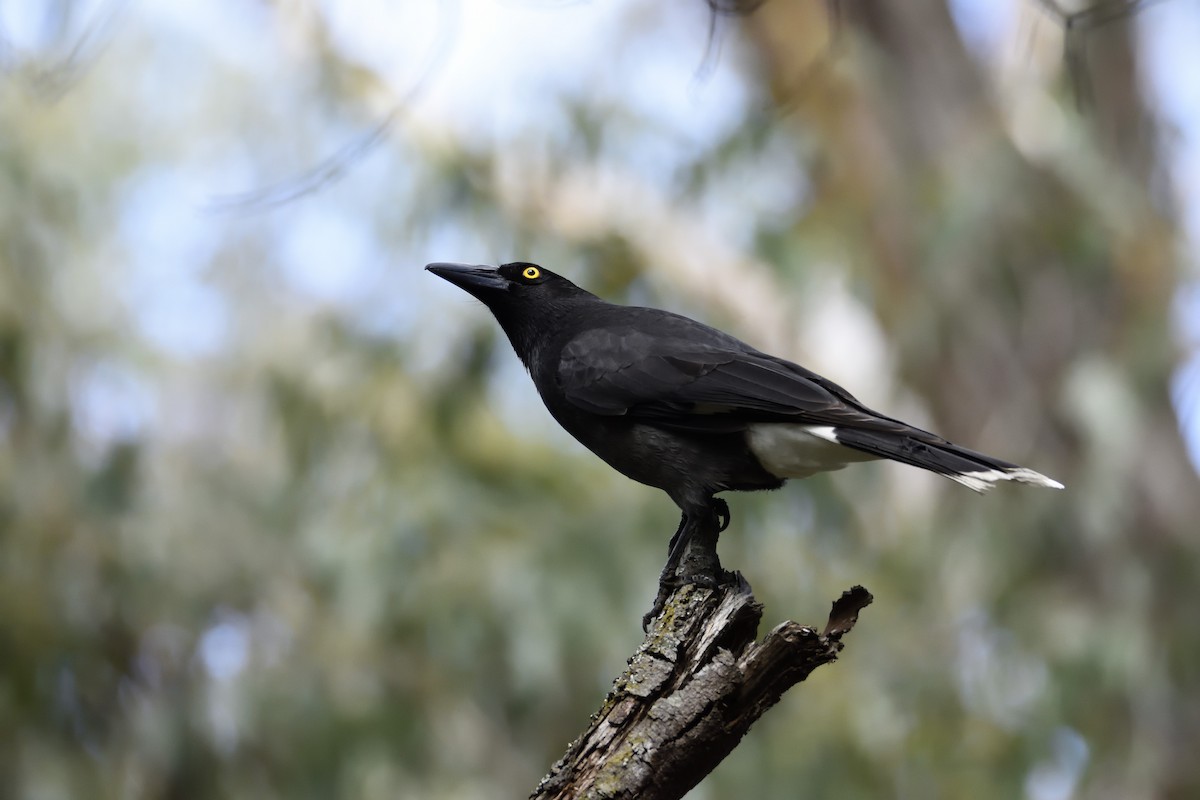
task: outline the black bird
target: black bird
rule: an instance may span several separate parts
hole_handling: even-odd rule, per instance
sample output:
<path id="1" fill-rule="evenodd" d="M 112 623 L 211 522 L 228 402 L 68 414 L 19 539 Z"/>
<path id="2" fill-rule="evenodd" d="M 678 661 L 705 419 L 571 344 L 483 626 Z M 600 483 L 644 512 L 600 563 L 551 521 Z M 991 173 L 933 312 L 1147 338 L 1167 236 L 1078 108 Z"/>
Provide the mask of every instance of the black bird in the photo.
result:
<path id="1" fill-rule="evenodd" d="M 566 431 L 615 469 L 633 480 L 664 490 L 682 511 L 681 523 L 671 543 L 652 617 L 668 596 L 684 547 L 699 531 L 714 536 L 729 524 L 728 505 L 713 496 L 718 492 L 776 489 L 789 478 L 801 478 L 861 461 L 885 458 L 939 473 L 980 493 L 1005 480 L 1062 489 L 1062 484 L 1032 470 L 955 445 L 935 435 L 869 409 L 837 384 L 796 364 L 762 352 L 724 332 L 668 311 L 611 304 L 536 264 L 515 261 L 497 268 L 437 262 L 425 268 L 471 294 L 491 310 L 527 369 L 549 412 Z"/>

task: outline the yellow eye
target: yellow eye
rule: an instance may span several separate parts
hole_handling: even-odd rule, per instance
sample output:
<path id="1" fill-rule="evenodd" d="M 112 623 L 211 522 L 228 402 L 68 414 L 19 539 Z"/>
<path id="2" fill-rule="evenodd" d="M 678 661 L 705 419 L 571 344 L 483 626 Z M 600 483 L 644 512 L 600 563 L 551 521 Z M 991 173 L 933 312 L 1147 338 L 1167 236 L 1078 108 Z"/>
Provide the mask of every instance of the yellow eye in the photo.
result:
<path id="1" fill-rule="evenodd" d="M 532 266 L 525 268 L 522 273 L 523 277 L 529 280 L 537 279 L 541 274 L 540 270 L 537 267 Z"/>

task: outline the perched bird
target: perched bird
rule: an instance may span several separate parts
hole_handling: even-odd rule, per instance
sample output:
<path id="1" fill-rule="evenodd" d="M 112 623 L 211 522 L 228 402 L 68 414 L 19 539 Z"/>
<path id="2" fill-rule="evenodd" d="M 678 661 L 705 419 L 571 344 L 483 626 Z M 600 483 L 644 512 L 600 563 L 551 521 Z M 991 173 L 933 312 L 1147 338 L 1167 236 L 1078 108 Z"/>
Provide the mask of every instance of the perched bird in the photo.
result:
<path id="1" fill-rule="evenodd" d="M 683 512 L 680 526 L 672 540 L 653 615 L 661 609 L 688 541 L 701 529 L 714 534 L 729 525 L 728 505 L 713 496 L 720 492 L 777 489 L 789 478 L 801 478 L 865 460 L 889 459 L 935 472 L 981 493 L 1004 480 L 1062 489 L 1062 484 L 1035 471 L 954 444 L 935 435 L 869 409 L 837 384 L 792 362 L 762 352 L 724 332 L 669 311 L 609 303 L 535 263 L 515 262 L 496 267 L 433 263 L 425 268 L 472 295 L 489 307 L 524 364 L 549 412 L 567 432 L 624 476 L 665 491 Z"/>

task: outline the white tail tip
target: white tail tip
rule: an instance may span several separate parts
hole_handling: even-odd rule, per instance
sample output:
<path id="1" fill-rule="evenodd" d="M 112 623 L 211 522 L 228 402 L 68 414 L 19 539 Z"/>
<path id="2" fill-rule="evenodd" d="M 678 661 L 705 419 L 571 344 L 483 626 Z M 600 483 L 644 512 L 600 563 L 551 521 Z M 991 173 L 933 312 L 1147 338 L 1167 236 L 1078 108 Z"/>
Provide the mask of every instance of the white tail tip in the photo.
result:
<path id="1" fill-rule="evenodd" d="M 1031 469 L 1017 467 L 1008 469 L 994 469 L 946 475 L 951 479 L 977 492 L 984 493 L 1001 481 L 1015 481 L 1023 483 L 1057 489 L 1065 489 L 1063 484 Z"/>

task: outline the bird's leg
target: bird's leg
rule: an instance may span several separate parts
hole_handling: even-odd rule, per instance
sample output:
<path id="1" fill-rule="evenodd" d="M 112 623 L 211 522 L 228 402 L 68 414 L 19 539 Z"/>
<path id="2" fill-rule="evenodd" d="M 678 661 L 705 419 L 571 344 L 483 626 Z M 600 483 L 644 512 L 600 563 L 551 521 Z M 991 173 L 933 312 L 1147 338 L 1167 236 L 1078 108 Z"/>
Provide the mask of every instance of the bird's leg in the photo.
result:
<path id="1" fill-rule="evenodd" d="M 682 553 L 681 549 L 676 553 L 678 547 L 686 546 L 686 541 L 683 535 L 684 531 L 687 526 L 688 517 L 686 513 L 681 515 L 681 519 L 676 531 L 671 538 L 668 545 L 668 558 L 667 565 L 669 567 L 673 560 L 676 566 L 678 565 L 678 559 Z M 684 544 L 680 545 L 680 540 L 684 540 Z"/>
<path id="2" fill-rule="evenodd" d="M 673 591 L 685 583 L 694 583 L 711 587 L 715 586 L 722 572 L 716 549 L 718 534 L 730 525 L 730 513 L 727 503 L 722 499 L 710 498 L 708 505 L 702 509 L 698 509 L 691 514 L 684 512 L 679 525 L 669 544 L 667 561 L 660 575 L 658 592 L 651 609 L 643 618 L 643 629 L 647 630 L 651 621 L 660 614 Z"/>
<path id="3" fill-rule="evenodd" d="M 727 504 L 723 501 L 710 498 L 710 504 L 704 511 L 689 518 L 696 520 L 688 534 L 688 540 L 683 547 L 679 547 L 678 583 L 691 583 L 714 588 L 722 572 L 717 552 L 717 544 L 720 532 L 724 530 L 729 521 Z"/>
<path id="4" fill-rule="evenodd" d="M 676 574 L 695 530 L 701 527 L 694 519 L 703 519 L 704 515 L 697 514 L 690 517 L 686 512 L 681 517 L 678 528 L 671 538 L 668 547 L 668 558 L 660 574 L 660 586 L 668 584 L 672 586 L 680 585 L 681 581 Z M 726 502 L 718 498 L 711 498 L 712 508 L 711 514 L 717 526 L 716 533 L 724 531 L 730 523 L 730 512 Z"/>

